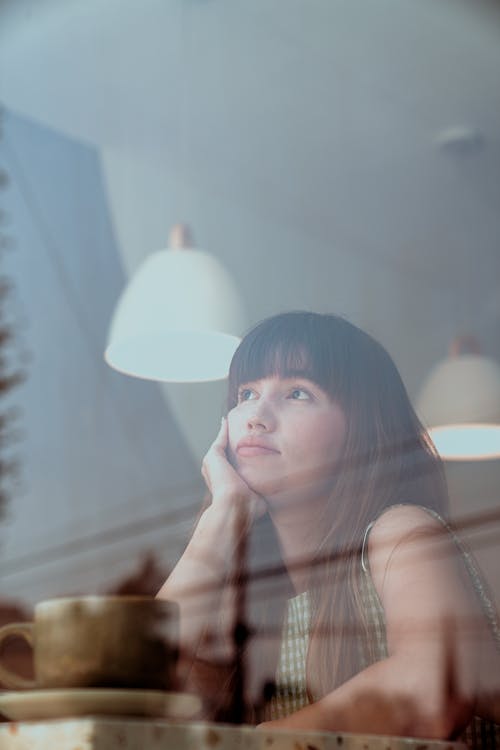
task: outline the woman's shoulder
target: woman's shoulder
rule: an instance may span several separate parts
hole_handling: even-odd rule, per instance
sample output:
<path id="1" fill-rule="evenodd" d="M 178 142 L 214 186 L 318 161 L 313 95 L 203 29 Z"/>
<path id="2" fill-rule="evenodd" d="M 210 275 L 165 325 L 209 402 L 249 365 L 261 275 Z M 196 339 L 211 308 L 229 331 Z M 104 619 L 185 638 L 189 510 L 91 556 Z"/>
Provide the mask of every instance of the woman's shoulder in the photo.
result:
<path id="1" fill-rule="evenodd" d="M 383 510 L 369 525 L 370 535 L 373 539 L 382 536 L 388 533 L 402 533 L 415 532 L 416 530 L 441 532 L 450 530 L 444 519 L 435 511 L 425 506 L 413 504 L 400 504 L 389 506 Z"/>
<path id="2" fill-rule="evenodd" d="M 444 591 L 451 580 L 456 582 L 463 559 L 461 546 L 453 532 L 444 520 L 436 513 L 422 506 L 408 504 L 389 507 L 376 517 L 366 530 L 362 553 L 362 565 L 365 572 L 369 571 L 376 590 L 382 600 L 390 590 L 397 591 L 400 587 L 411 586 L 415 592 L 420 591 L 421 596 L 427 595 L 434 600 L 437 597 L 429 595 L 431 590 Z"/>
<path id="3" fill-rule="evenodd" d="M 363 542 L 362 555 L 363 567 L 366 567 L 367 557 L 371 561 L 374 556 L 389 558 L 396 547 L 406 542 L 420 543 L 445 537 L 449 540 L 454 536 L 444 519 L 435 511 L 427 507 L 414 504 L 400 504 L 389 506 L 382 511 L 370 522 L 365 531 Z"/>

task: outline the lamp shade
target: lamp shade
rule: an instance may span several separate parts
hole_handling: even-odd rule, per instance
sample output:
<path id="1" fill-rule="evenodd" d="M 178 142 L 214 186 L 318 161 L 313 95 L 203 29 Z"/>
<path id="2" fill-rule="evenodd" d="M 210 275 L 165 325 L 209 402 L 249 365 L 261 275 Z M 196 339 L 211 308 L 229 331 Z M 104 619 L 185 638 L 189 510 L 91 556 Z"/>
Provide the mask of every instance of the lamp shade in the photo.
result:
<path id="1" fill-rule="evenodd" d="M 443 458 L 451 460 L 476 460 L 500 457 L 500 366 L 493 360 L 475 353 L 467 353 L 448 357 L 436 365 L 424 383 L 416 403 L 417 412 L 428 430 L 438 451 Z"/>
<path id="2" fill-rule="evenodd" d="M 240 341 L 239 337 L 244 327 L 244 315 L 237 291 L 229 274 L 213 256 L 202 250 L 178 246 L 174 249 L 160 250 L 151 254 L 139 268 L 120 296 L 112 318 L 105 358 L 110 366 L 126 374 L 141 378 L 166 382 L 198 382 L 222 379 L 227 376 L 231 358 Z"/>

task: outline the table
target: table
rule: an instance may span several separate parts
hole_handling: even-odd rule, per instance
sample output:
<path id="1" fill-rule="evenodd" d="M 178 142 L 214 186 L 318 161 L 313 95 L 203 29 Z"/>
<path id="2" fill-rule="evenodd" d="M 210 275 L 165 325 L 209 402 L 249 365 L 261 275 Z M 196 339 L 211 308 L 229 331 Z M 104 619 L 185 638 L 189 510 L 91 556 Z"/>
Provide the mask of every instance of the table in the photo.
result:
<path id="1" fill-rule="evenodd" d="M 265 731 L 246 726 L 239 727 L 205 722 L 173 723 L 163 720 L 95 717 L 66 719 L 26 722 L 12 722 L 0 725 L 0 750 L 465 750 L 465 745 L 458 743 L 340 733 L 292 732 L 281 730 Z"/>

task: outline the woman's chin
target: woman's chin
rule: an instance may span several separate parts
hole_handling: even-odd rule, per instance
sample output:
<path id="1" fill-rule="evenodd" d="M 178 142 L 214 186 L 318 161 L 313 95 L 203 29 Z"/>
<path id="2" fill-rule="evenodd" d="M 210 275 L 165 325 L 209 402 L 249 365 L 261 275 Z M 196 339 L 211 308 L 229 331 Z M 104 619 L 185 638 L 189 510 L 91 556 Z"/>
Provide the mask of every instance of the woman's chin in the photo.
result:
<path id="1" fill-rule="evenodd" d="M 280 489 L 281 481 L 274 476 L 270 475 L 266 476 L 262 470 L 246 465 L 239 464 L 237 468 L 238 473 L 251 490 L 257 494 L 266 498 L 268 494 L 272 494 Z"/>
<path id="2" fill-rule="evenodd" d="M 251 471 L 241 471 L 240 474 L 250 489 L 264 499 L 269 506 L 269 508 L 304 501 L 304 492 L 295 486 L 291 486 L 282 478 L 270 477 L 263 477 L 261 472 L 253 476 Z"/>

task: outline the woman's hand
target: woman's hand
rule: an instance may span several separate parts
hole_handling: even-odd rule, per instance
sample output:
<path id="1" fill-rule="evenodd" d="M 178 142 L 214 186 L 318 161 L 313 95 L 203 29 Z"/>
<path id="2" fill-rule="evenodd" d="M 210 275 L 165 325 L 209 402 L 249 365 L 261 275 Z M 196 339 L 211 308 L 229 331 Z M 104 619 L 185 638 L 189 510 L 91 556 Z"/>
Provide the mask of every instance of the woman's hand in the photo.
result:
<path id="1" fill-rule="evenodd" d="M 216 512 L 230 512 L 238 510 L 242 511 L 249 525 L 256 518 L 264 514 L 266 510 L 265 500 L 251 489 L 231 464 L 226 453 L 228 445 L 228 431 L 227 420 L 223 416 L 219 432 L 203 460 L 201 471 L 206 484 L 212 496 L 212 503 L 211 508 Z"/>
<path id="2" fill-rule="evenodd" d="M 197 651 L 199 656 L 207 661 L 216 663 L 230 658 L 233 652 L 232 631 L 234 623 L 234 591 L 226 585 L 228 578 L 233 571 L 237 560 L 238 544 L 255 518 L 266 511 L 265 501 L 248 486 L 229 462 L 226 453 L 228 441 L 227 422 L 223 419 L 219 432 L 203 461 L 202 473 L 212 497 L 212 503 L 201 515 L 184 553 L 157 596 L 176 601 L 180 608 L 180 643 L 185 652 L 191 654 Z"/>

